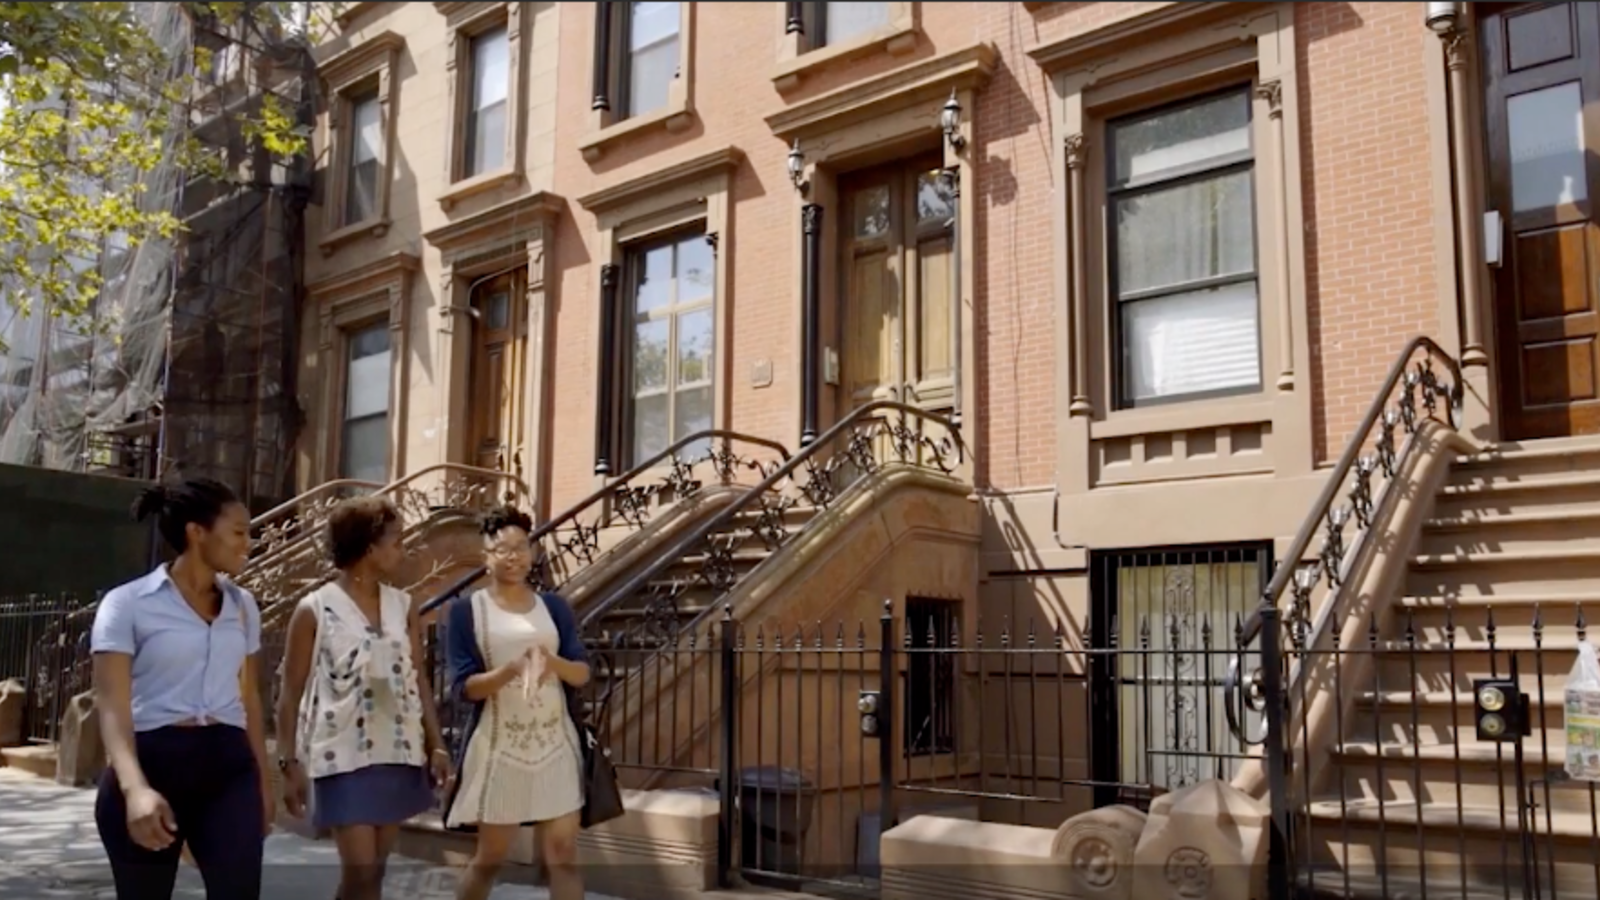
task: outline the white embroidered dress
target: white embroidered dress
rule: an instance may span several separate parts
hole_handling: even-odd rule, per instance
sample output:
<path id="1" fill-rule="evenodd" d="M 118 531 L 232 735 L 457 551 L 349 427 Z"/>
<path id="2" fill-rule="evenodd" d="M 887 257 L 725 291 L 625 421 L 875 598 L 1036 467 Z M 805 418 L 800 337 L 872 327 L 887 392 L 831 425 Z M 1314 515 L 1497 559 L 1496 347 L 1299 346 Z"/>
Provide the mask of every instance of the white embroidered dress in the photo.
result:
<path id="1" fill-rule="evenodd" d="M 568 712 L 563 684 L 554 676 L 532 689 L 526 689 L 520 676 L 487 700 L 463 761 L 460 790 L 451 808 L 448 827 L 470 824 L 523 824 L 552 820 L 583 808 L 579 735 Z M 555 657 L 559 648 L 558 630 L 542 598 L 525 615 L 506 612 L 482 589 L 470 598 L 479 648 L 488 671 L 523 655 L 530 647 L 541 647 Z"/>
<path id="2" fill-rule="evenodd" d="M 345 591 L 332 582 L 310 595 L 317 617 L 317 638 L 310 685 L 301 709 L 301 756 L 312 779 L 347 773 L 375 765 L 423 765 L 425 761 L 422 704 L 412 659 L 408 623 L 410 597 L 404 592 L 386 585 L 380 587 L 380 621 L 371 624 Z"/>

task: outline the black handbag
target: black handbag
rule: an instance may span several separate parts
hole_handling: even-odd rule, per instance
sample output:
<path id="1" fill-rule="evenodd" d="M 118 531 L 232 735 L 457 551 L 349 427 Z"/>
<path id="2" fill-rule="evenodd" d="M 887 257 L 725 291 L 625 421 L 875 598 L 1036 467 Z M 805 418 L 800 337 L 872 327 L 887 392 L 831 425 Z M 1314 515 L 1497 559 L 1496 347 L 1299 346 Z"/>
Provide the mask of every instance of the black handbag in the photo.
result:
<path id="1" fill-rule="evenodd" d="M 580 736 L 583 752 L 584 802 L 581 814 L 580 826 L 585 829 L 622 817 L 625 810 L 616 773 L 609 757 L 609 751 L 601 745 L 594 729 L 586 723 L 580 723 Z"/>

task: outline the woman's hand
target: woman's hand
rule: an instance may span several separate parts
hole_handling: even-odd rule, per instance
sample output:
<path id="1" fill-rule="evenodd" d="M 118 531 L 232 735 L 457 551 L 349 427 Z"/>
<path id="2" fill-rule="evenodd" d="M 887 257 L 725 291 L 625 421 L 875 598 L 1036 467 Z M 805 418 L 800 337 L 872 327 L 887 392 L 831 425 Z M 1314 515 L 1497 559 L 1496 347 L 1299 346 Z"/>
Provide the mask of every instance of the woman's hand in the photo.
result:
<path id="1" fill-rule="evenodd" d="M 556 669 L 559 664 L 559 658 L 540 645 L 536 650 L 539 670 L 538 683 L 542 685 L 557 677 Z"/>
<path id="2" fill-rule="evenodd" d="M 292 761 L 286 764 L 283 773 L 283 798 L 287 813 L 296 818 L 305 818 L 309 794 L 309 781 L 302 765 L 297 761 Z"/>
<path id="3" fill-rule="evenodd" d="M 439 747 L 431 750 L 429 754 L 429 768 L 435 788 L 443 788 L 448 784 L 451 774 L 451 761 L 445 748 Z"/>
<path id="4" fill-rule="evenodd" d="M 141 847 L 153 851 L 161 851 L 171 846 L 175 839 L 177 828 L 174 815 L 169 804 L 161 794 L 148 786 L 126 791 L 125 798 L 127 826 L 130 838 Z"/>

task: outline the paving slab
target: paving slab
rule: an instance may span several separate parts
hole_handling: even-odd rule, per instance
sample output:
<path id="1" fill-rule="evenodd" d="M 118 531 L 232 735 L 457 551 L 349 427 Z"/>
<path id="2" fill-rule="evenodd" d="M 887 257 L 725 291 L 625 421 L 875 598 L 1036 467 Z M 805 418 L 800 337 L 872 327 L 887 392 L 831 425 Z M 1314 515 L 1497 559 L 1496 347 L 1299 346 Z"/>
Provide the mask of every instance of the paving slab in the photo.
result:
<path id="1" fill-rule="evenodd" d="M 60 786 L 31 774 L 0 768 L 0 898 L 7 900 L 115 900 L 115 892 L 93 820 L 94 791 Z M 337 854 L 331 842 L 317 841 L 282 831 L 270 835 L 265 846 L 266 868 L 262 900 L 333 900 L 338 882 Z M 453 898 L 457 877 L 453 869 L 397 857 L 392 860 L 385 885 L 386 897 L 422 900 L 447 900 Z M 543 888 L 503 883 L 491 894 L 491 900 L 546 900 L 548 893 Z M 205 894 L 197 870 L 182 866 L 174 900 L 204 900 Z M 590 892 L 588 900 L 617 900 Z"/>

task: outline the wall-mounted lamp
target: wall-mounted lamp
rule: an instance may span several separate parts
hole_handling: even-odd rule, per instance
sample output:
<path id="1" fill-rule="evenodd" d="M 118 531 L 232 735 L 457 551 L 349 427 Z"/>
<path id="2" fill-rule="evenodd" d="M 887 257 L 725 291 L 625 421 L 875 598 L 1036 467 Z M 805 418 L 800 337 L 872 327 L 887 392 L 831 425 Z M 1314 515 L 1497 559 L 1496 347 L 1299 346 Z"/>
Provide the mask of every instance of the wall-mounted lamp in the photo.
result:
<path id="1" fill-rule="evenodd" d="M 797 191 L 804 193 L 808 191 L 809 183 L 805 176 L 805 157 L 800 148 L 799 138 L 795 138 L 787 157 L 787 169 L 792 184 Z"/>
<path id="2" fill-rule="evenodd" d="M 952 148 L 958 151 L 964 147 L 966 139 L 960 132 L 962 109 L 957 96 L 957 92 L 953 89 L 949 99 L 943 107 L 941 113 L 941 124 L 944 136 L 946 140 Z"/>
<path id="3" fill-rule="evenodd" d="M 1459 27 L 1459 22 L 1461 14 L 1461 4 L 1457 2 L 1428 2 L 1426 6 L 1425 21 L 1428 28 L 1437 34 L 1443 35 L 1455 32 Z"/>

